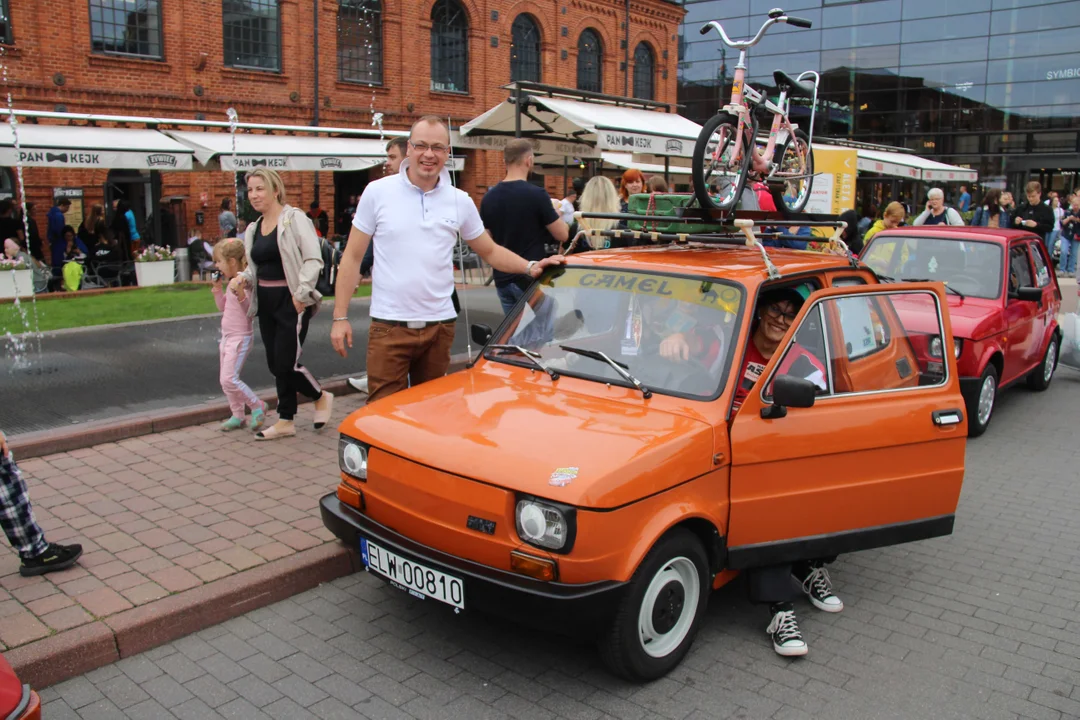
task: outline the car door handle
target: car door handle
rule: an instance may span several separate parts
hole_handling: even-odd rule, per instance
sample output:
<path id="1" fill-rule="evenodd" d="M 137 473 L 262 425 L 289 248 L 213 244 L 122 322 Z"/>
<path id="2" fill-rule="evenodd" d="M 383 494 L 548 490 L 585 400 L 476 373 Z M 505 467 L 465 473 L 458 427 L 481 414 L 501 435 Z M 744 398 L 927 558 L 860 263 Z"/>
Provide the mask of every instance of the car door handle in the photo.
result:
<path id="1" fill-rule="evenodd" d="M 940 427 L 945 427 L 960 424 L 964 420 L 963 412 L 958 409 L 951 409 L 949 410 L 940 410 L 932 412 L 932 417 L 934 424 Z"/>

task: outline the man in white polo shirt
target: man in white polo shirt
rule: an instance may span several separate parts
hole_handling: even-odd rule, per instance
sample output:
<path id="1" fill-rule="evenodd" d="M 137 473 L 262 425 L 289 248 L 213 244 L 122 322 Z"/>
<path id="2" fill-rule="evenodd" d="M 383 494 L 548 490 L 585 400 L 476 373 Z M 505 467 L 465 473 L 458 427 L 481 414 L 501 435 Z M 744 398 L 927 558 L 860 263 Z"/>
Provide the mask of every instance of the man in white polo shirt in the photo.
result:
<path id="1" fill-rule="evenodd" d="M 439 117 L 425 116 L 411 128 L 408 155 L 397 173 L 368 184 L 358 204 L 349 239 L 339 267 L 331 339 L 334 349 L 344 358 L 352 344 L 352 329 L 346 312 L 359 278 L 359 267 L 373 235 L 378 235 L 372 272 L 371 318 L 367 356 L 369 403 L 406 388 L 443 376 L 449 367 L 456 317 L 451 298 L 454 287 L 452 258 L 459 234 L 491 267 L 504 272 L 539 277 L 547 266 L 566 263 L 562 255 L 531 262 L 496 244 L 485 230 L 476 206 L 468 194 L 453 187 L 445 164 L 450 152 L 449 130 Z"/>

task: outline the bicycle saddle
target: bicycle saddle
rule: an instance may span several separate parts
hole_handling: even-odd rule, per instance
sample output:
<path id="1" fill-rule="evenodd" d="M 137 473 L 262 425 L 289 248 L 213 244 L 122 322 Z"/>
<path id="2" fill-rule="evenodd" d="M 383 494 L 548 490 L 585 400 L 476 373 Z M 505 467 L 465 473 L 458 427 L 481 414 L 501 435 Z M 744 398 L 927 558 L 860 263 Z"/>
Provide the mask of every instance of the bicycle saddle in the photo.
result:
<path id="1" fill-rule="evenodd" d="M 774 80 L 778 88 L 787 88 L 792 96 L 801 97 L 808 99 L 813 99 L 816 88 L 813 82 L 801 81 L 796 80 L 781 70 L 774 70 Z"/>

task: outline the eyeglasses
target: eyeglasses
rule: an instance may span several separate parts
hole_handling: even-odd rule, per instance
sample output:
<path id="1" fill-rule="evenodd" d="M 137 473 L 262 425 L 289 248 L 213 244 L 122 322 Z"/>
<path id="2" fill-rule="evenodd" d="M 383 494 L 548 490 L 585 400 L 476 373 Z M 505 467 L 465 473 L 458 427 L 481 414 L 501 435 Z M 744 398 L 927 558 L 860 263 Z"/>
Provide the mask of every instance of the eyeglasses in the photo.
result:
<path id="1" fill-rule="evenodd" d="M 797 311 L 790 311 L 786 312 L 777 304 L 773 304 L 766 306 L 765 311 L 773 317 L 779 319 L 785 319 L 789 324 L 795 320 L 797 316 Z"/>
<path id="2" fill-rule="evenodd" d="M 430 145 L 426 143 L 421 143 L 417 144 L 410 141 L 410 145 L 417 151 L 424 154 L 430 151 L 437 155 L 443 155 L 448 153 L 450 147 L 440 144 Z"/>

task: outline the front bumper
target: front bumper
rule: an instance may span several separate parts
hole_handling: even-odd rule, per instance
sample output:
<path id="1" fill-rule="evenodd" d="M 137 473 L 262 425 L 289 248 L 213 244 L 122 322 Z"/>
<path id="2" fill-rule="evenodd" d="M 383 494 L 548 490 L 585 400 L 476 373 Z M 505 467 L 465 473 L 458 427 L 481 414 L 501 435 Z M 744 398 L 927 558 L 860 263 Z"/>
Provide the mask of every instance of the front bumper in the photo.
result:
<path id="1" fill-rule="evenodd" d="M 607 616 L 621 597 L 626 584 L 615 581 L 601 581 L 583 584 L 545 582 L 450 555 L 416 542 L 375 521 L 340 501 L 334 492 L 324 496 L 320 502 L 321 514 L 325 526 L 349 547 L 358 550 L 360 537 L 373 541 L 391 551 L 422 564 L 461 578 L 465 583 L 465 609 L 476 609 L 524 622 L 536 621 L 547 629 L 552 629 L 547 620 L 556 618 L 561 626 L 565 626 L 567 618 L 577 618 L 584 628 Z"/>

